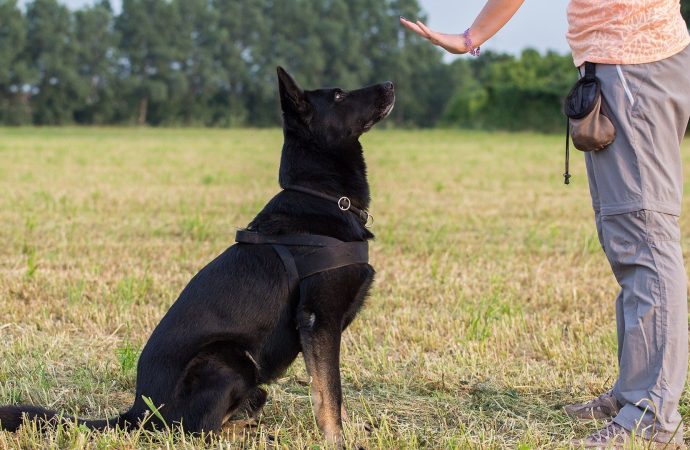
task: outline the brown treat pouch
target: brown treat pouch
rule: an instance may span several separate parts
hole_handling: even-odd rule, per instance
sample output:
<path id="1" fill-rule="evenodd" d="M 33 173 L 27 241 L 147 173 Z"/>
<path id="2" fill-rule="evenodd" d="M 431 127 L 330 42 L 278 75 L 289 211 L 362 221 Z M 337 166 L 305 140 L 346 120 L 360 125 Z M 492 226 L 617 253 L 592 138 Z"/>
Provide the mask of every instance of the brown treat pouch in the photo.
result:
<path id="1" fill-rule="evenodd" d="M 600 82 L 596 77 L 595 64 L 586 61 L 584 75 L 574 86 L 566 99 L 564 107 L 566 115 L 570 122 L 570 132 L 574 146 L 579 150 L 586 152 L 603 150 L 615 140 L 616 132 L 612 122 L 602 111 L 602 99 Z"/>

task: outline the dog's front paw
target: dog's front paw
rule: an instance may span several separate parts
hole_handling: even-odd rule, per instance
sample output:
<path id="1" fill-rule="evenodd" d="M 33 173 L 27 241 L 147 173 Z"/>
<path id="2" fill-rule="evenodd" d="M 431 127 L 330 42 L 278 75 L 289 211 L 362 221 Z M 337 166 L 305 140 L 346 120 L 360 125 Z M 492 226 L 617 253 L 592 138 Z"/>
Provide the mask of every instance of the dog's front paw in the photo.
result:
<path id="1" fill-rule="evenodd" d="M 324 430 L 324 434 L 328 449 L 334 449 L 341 450 L 345 449 L 343 436 L 342 429 L 338 428 L 330 429 Z"/>

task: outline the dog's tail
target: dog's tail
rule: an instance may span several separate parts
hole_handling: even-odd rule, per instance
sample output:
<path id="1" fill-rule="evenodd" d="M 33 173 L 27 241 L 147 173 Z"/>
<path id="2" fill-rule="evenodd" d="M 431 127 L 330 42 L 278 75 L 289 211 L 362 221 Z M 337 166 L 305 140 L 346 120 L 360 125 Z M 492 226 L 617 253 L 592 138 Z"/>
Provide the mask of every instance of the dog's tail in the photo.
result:
<path id="1" fill-rule="evenodd" d="M 35 422 L 37 427 L 41 430 L 53 427 L 60 423 L 68 424 L 73 423 L 86 426 L 88 428 L 96 430 L 103 430 L 118 427 L 122 429 L 126 429 L 130 428 L 130 422 L 125 419 L 125 415 L 120 415 L 111 419 L 93 420 L 89 420 L 64 416 L 54 411 L 37 406 L 27 405 L 21 405 L 19 406 L 0 406 L 0 430 L 16 432 L 22 424 L 25 418 L 30 422 Z"/>

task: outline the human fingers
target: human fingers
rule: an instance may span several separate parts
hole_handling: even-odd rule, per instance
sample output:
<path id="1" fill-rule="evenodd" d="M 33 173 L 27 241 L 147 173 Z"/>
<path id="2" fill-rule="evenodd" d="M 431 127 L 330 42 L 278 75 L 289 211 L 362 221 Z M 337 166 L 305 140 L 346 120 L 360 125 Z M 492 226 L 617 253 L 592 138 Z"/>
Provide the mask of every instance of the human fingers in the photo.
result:
<path id="1" fill-rule="evenodd" d="M 439 42 L 440 34 L 428 28 L 423 22 L 417 20 L 416 24 L 422 31 L 426 36 L 428 38 Z"/>
<path id="2" fill-rule="evenodd" d="M 403 17 L 400 18 L 400 23 L 406 28 L 425 38 L 429 38 L 428 37 L 422 29 L 416 24 L 410 21 Z"/>
<path id="3" fill-rule="evenodd" d="M 462 54 L 467 52 L 467 49 L 464 40 L 460 35 L 441 33 L 436 32 L 428 28 L 424 23 L 417 21 L 417 25 L 424 31 L 430 41 L 451 53 L 458 54 Z"/>

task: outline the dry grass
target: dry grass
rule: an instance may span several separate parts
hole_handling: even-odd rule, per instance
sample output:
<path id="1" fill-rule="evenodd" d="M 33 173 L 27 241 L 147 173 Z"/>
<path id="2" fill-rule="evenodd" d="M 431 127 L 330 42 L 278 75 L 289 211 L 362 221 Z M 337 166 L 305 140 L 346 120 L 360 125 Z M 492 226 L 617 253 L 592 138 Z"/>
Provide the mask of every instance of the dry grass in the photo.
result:
<path id="1" fill-rule="evenodd" d="M 344 392 L 351 419 L 347 426 L 348 443 L 369 448 L 521 448 L 567 447 L 568 440 L 594 429 L 567 419 L 559 410 L 563 404 L 601 393 L 616 377 L 613 299 L 617 289 L 595 235 L 583 164 L 576 154 L 574 185 L 562 186 L 562 138 L 525 134 L 491 134 L 445 131 L 374 131 L 364 139 L 373 190 L 376 240 L 371 258 L 379 276 L 367 307 L 345 334 L 342 361 Z M 282 135 L 276 130 L 0 129 L 0 403 L 30 402 L 89 417 L 105 417 L 125 408 L 132 402 L 136 358 L 149 333 L 191 276 L 232 242 L 235 228 L 245 225 L 277 189 L 277 171 Z M 299 362 L 273 387 L 259 429 L 226 436 L 208 445 L 213 448 L 318 448 L 321 443 L 310 407 L 303 363 Z M 203 443 L 179 434 L 95 433 L 68 426 L 44 437 L 27 427 L 16 435 L 0 432 L 0 448 L 197 448 Z M 687 419 L 690 402 L 686 395 L 681 405 Z M 686 242 L 690 231 L 687 217 L 682 223 Z"/>

